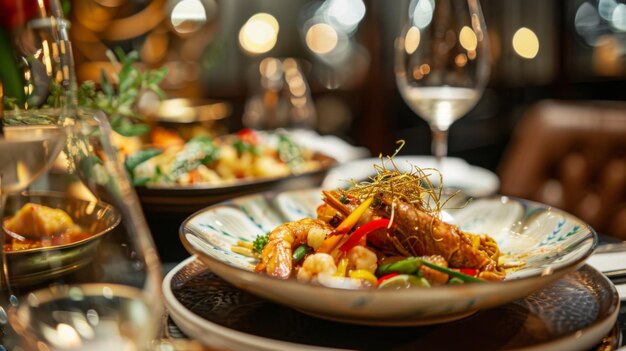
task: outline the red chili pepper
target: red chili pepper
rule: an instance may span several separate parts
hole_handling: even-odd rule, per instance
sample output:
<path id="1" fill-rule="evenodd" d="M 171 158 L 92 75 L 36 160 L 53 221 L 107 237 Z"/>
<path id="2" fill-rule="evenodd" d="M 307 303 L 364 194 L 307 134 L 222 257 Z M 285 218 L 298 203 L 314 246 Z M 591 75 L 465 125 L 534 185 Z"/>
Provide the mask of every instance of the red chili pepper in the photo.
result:
<path id="1" fill-rule="evenodd" d="M 237 133 L 237 134 L 241 141 L 244 142 L 248 143 L 252 145 L 256 145 L 258 141 L 258 137 L 255 131 L 249 128 L 245 128 L 241 130 Z"/>
<path id="2" fill-rule="evenodd" d="M 472 276 L 476 276 L 478 272 L 478 270 L 477 269 L 469 268 L 462 268 L 458 269 L 459 272 L 464 274 Z"/>
<path id="3" fill-rule="evenodd" d="M 387 280 L 395 276 L 399 275 L 399 273 L 395 272 L 391 273 L 390 273 L 379 278 L 376 284 L 377 286 L 379 285 L 386 280 Z"/>
<path id="4" fill-rule="evenodd" d="M 367 234 L 375 230 L 389 226 L 391 220 L 384 218 L 381 219 L 373 220 L 363 225 L 358 228 L 352 233 L 348 239 L 339 249 L 345 252 L 349 251 L 353 247 L 357 245 L 361 239 Z"/>

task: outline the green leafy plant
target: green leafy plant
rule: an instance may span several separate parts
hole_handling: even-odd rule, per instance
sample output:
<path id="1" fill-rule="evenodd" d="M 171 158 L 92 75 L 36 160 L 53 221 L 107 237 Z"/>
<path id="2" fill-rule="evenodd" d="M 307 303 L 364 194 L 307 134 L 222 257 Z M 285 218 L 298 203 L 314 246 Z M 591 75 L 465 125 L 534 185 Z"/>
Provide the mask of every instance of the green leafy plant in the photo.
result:
<path id="1" fill-rule="evenodd" d="M 139 54 L 135 51 L 125 54 L 121 49 L 117 49 L 114 53 L 110 51 L 106 54 L 115 66 L 121 66 L 119 72 L 112 74 L 111 80 L 104 69 L 101 73 L 100 90 L 93 81 L 86 81 L 79 86 L 78 93 L 78 101 L 79 105 L 103 110 L 109 117 L 112 128 L 121 135 L 126 136 L 142 135 L 149 131 L 149 125 L 145 123 L 145 118 L 137 110 L 136 105 L 142 94 L 152 92 L 158 95 L 160 99 L 165 98 L 165 94 L 159 85 L 167 73 L 167 68 L 153 69 L 141 71 L 135 65 L 139 58 Z M 52 93 L 50 98 L 54 99 Z"/>

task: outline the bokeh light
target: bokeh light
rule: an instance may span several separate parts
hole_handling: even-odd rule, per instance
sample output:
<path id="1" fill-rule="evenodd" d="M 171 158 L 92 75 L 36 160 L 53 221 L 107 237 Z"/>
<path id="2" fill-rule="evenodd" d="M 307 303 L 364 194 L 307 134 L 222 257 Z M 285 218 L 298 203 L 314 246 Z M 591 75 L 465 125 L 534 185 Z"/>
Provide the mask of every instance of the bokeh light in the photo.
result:
<path id="1" fill-rule="evenodd" d="M 462 47 L 468 51 L 472 51 L 476 50 L 478 42 L 477 37 L 473 30 L 469 27 L 468 26 L 464 26 L 461 30 L 459 34 L 459 41 Z"/>
<path id="2" fill-rule="evenodd" d="M 329 0 L 326 10 L 330 24 L 334 25 L 337 29 L 341 29 L 345 32 L 351 32 L 355 30 L 360 22 L 365 17 L 366 7 L 362 0 Z"/>
<path id="3" fill-rule="evenodd" d="M 239 43 L 243 50 L 250 54 L 260 54 L 265 53 L 273 49 L 276 44 L 279 30 L 279 24 L 275 17 L 266 13 L 259 13 L 252 16 L 242 27 L 239 33 Z"/>
<path id="4" fill-rule="evenodd" d="M 182 0 L 175 5 L 171 12 L 170 21 L 173 28 L 177 33 L 184 34 L 193 33 L 202 27 L 207 21 L 206 11 L 201 1 L 199 0 Z"/>
<path id="5" fill-rule="evenodd" d="M 434 0 L 418 0 L 415 5 L 412 17 L 414 25 L 421 29 L 425 28 L 431 23 L 435 6 Z"/>
<path id="6" fill-rule="evenodd" d="M 539 40 L 536 34 L 531 30 L 525 27 L 521 27 L 523 28 L 518 29 L 514 35 L 512 42 L 513 48 L 518 55 L 524 58 L 529 59 L 533 59 L 538 54 L 539 48 Z"/>
<path id="7" fill-rule="evenodd" d="M 412 26 L 407 32 L 404 43 L 405 49 L 405 50 L 408 54 L 412 54 L 415 52 L 419 45 L 420 39 L 420 32 L 418 28 L 414 26 Z"/>
<path id="8" fill-rule="evenodd" d="M 620 4 L 615 7 L 611 17 L 611 23 L 612 27 L 619 31 L 626 31 L 626 5 L 624 4 Z"/>
<path id="9" fill-rule="evenodd" d="M 338 35 L 336 30 L 331 26 L 327 24 L 323 23 L 318 23 L 311 26 L 307 31 L 305 40 L 307 45 L 310 50 L 317 54 L 325 54 L 330 52 L 337 47 L 338 39 Z"/>

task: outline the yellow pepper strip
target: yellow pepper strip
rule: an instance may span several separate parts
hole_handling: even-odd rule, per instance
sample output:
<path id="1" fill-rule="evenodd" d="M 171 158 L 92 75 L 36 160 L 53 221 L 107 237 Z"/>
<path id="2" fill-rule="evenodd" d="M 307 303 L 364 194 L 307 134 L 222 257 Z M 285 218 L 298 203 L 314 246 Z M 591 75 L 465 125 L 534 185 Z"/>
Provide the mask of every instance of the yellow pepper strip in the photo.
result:
<path id="1" fill-rule="evenodd" d="M 336 273 L 333 275 L 341 277 L 345 277 L 346 275 L 347 268 L 349 261 L 348 259 L 344 257 L 339 262 Z"/>
<path id="2" fill-rule="evenodd" d="M 367 270 L 363 269 L 356 269 L 358 270 L 353 270 L 349 272 L 349 276 L 352 278 L 357 279 L 368 281 L 374 285 L 376 285 L 378 280 L 376 276 L 371 272 Z"/>
<path id="3" fill-rule="evenodd" d="M 231 249 L 233 252 L 249 257 L 258 257 L 259 255 L 257 253 L 250 249 L 246 247 L 240 246 L 232 246 Z"/>
<path id="4" fill-rule="evenodd" d="M 252 242 L 242 241 L 243 240 L 238 240 L 237 242 L 237 246 L 238 246 L 250 249 L 251 250 L 253 250 L 253 246 Z"/>
<path id="5" fill-rule="evenodd" d="M 337 245 L 344 236 L 344 234 L 339 234 L 341 235 L 331 235 L 326 238 L 322 243 L 316 252 L 326 253 L 330 253 Z"/>
<path id="6" fill-rule="evenodd" d="M 352 229 L 359 219 L 370 205 L 373 201 L 373 197 L 369 197 L 364 201 L 352 212 L 343 220 L 335 230 L 339 233 L 346 233 Z"/>

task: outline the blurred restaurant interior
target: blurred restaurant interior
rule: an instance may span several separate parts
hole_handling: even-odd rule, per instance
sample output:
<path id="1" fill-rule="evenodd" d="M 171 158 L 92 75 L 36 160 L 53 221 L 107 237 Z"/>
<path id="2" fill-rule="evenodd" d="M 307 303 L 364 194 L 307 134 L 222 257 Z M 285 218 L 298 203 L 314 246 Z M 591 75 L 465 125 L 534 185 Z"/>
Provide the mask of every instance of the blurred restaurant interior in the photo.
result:
<path id="1" fill-rule="evenodd" d="M 323 1 L 216 1 L 212 0 L 156 1 L 91 0 L 72 3 L 70 17 L 79 80 L 98 80 L 101 68 L 109 63 L 105 50 L 115 47 L 140 51 L 142 64 L 154 67 L 167 66 L 170 70 L 163 87 L 170 97 L 180 96 L 228 100 L 234 108 L 227 122 L 229 128 L 240 128 L 246 98 L 251 90 L 248 77 L 252 66 L 266 57 L 295 57 L 307 61 L 307 76 L 317 111 L 316 129 L 322 133 L 334 133 L 366 147 L 374 153 L 390 151 L 398 137 L 407 140 L 406 153 L 429 154 L 427 125 L 416 118 L 398 94 L 393 73 L 393 44 L 401 24 L 401 2 L 349 1 L 343 5 L 355 7 L 328 11 L 348 11 L 354 14 L 343 18 L 320 14 Z M 468 159 L 472 163 L 495 170 L 514 126 L 523 110 L 531 104 L 543 99 L 621 100 L 624 77 L 624 5 L 612 0 L 590 1 L 486 1 L 482 3 L 492 45 L 493 67 L 488 89 L 478 107 L 451 129 L 450 154 Z M 322 27 L 309 31 L 314 24 L 327 22 L 335 26 Z"/>
<path id="2" fill-rule="evenodd" d="M 111 66 L 106 50 L 117 47 L 140 52 L 140 64 L 150 68 L 167 67 L 169 71 L 162 85 L 169 98 L 181 97 L 229 103 L 216 112 L 214 130 L 235 131 L 245 126 L 261 128 L 305 126 L 324 134 L 336 135 L 355 145 L 366 147 L 373 156 L 392 153 L 399 139 L 407 141 L 401 154 L 427 156 L 430 152 L 429 126 L 403 102 L 394 78 L 393 45 L 401 24 L 402 1 L 359 0 L 339 2 L 279 0 L 250 1 L 174 0 L 82 0 L 68 3 L 78 80 L 100 80 L 100 70 Z M 449 155 L 498 173 L 502 178 L 502 192 L 547 202 L 574 212 L 604 232 L 626 238 L 626 179 L 626 138 L 624 134 L 626 111 L 619 101 L 624 99 L 626 71 L 626 4 L 613 0 L 566 0 L 552 1 L 530 0 L 484 0 L 482 4 L 491 44 L 491 77 L 478 105 L 449 129 Z M 253 97 L 258 93 L 258 64 L 270 57 L 292 57 L 298 59 L 310 90 L 310 98 L 300 110 L 300 120 L 267 122 L 255 117 Z M 604 125 L 592 117 L 605 113 L 612 115 L 615 127 L 599 127 L 571 137 L 557 128 L 536 155 L 521 157 L 527 167 L 509 159 L 528 153 L 512 146 L 516 130 L 524 116 L 545 113 L 559 116 L 565 124 L 577 114 L 591 115 L 590 125 Z M 526 188 L 519 189 L 514 177 L 527 177 Z M 609 144 L 603 133 L 619 133 Z M 587 110 L 575 106 L 568 110 L 570 101 L 587 106 Z M 617 169 L 611 180 L 603 175 Z M 532 110 L 534 104 L 551 101 Z M 539 135 L 531 132 L 531 140 Z"/>

